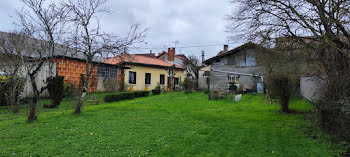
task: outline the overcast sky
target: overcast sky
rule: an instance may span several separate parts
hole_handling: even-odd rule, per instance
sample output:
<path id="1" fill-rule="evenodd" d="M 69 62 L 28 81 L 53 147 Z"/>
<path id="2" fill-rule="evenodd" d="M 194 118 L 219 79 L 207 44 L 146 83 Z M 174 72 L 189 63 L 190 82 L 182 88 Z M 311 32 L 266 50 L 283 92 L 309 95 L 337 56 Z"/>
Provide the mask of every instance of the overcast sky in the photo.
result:
<path id="1" fill-rule="evenodd" d="M 222 44 L 233 43 L 225 39 L 228 35 L 225 31 L 226 22 L 225 15 L 230 13 L 232 6 L 227 0 L 146 0 L 109 0 L 108 5 L 112 13 L 102 15 L 100 21 L 104 31 L 122 35 L 127 32 L 131 24 L 140 23 L 142 26 L 150 28 L 146 40 L 147 44 L 138 45 L 139 49 L 133 49 L 129 51 L 132 53 L 146 53 L 153 48 L 164 48 L 162 49 L 152 49 L 154 52 L 159 53 L 165 50 L 169 47 L 175 47 L 173 42 L 178 41 L 176 53 L 180 53 L 188 55 L 194 54 L 200 58 L 201 50 L 204 50 L 207 58 L 215 56 L 223 48 Z M 14 15 L 16 9 L 19 9 L 23 6 L 19 0 L 0 0 L 0 31 L 10 31 L 13 27 L 13 20 L 10 16 Z M 178 47 L 199 46 L 202 45 L 217 45 L 219 46 L 206 47 L 182 48 Z M 243 40 L 230 45 L 230 49 L 243 43 Z"/>

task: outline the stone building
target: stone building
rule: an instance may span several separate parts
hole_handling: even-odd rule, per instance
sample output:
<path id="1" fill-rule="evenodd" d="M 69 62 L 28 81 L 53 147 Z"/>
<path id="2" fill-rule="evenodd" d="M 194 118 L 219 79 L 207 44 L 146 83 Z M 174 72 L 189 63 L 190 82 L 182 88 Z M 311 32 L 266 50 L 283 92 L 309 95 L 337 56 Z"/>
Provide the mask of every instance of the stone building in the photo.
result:
<path id="1" fill-rule="evenodd" d="M 249 42 L 236 48 L 228 51 L 228 45 L 224 45 L 224 50 L 219 52 L 217 55 L 203 62 L 210 67 L 210 84 L 209 82 L 210 90 L 213 91 L 228 92 L 230 84 L 234 83 L 242 86 L 246 90 L 256 90 L 256 86 L 258 82 L 262 82 L 263 80 L 261 76 L 263 73 L 262 67 L 258 66 L 256 63 L 255 53 L 259 45 Z"/>

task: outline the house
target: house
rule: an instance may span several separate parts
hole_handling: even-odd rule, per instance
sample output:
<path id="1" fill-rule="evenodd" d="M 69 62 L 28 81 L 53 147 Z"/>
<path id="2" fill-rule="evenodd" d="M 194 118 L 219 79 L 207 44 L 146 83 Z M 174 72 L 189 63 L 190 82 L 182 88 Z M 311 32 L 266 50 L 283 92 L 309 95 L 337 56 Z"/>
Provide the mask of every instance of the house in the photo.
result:
<path id="1" fill-rule="evenodd" d="M 263 81 L 262 77 L 263 71 L 262 67 L 257 65 L 256 60 L 256 52 L 259 45 L 249 42 L 236 48 L 228 51 L 228 45 L 224 45 L 224 50 L 219 52 L 217 55 L 211 58 L 204 61 L 206 65 L 210 66 L 209 86 L 211 91 L 229 92 L 230 85 L 234 84 L 238 84 L 246 90 L 255 90 L 258 83 Z M 205 75 L 209 75 L 207 71 Z"/>
<path id="2" fill-rule="evenodd" d="M 174 64 L 178 66 L 183 66 L 183 62 L 188 59 L 187 58 L 186 56 L 182 54 L 176 55 L 175 52 L 176 54 L 175 48 L 168 48 L 168 52 L 163 51 L 163 52 L 156 56 L 154 57 L 157 59 L 159 59 L 169 63 Z"/>
<path id="3" fill-rule="evenodd" d="M 129 90 L 134 91 L 132 90 L 143 91 L 143 90 L 147 91 L 155 89 L 159 84 L 163 90 L 172 88 L 170 82 L 171 79 L 168 72 L 170 68 L 174 65 L 160 59 L 148 57 L 143 55 L 133 55 L 123 55 L 108 59 L 103 62 L 116 65 L 129 67 L 131 69 L 126 69 L 124 72 L 124 83 L 127 84 Z M 184 68 L 178 65 L 175 65 L 175 72 L 174 79 L 175 89 L 181 88 L 181 83 L 184 79 Z"/>
<path id="4" fill-rule="evenodd" d="M 82 87 L 82 83 L 81 76 L 86 76 L 86 62 L 84 59 L 64 56 L 56 56 L 54 60 L 55 65 L 56 69 L 56 72 L 55 72 L 57 76 L 64 76 L 64 80 L 65 82 L 69 82 L 71 84 L 76 88 Z M 94 64 L 95 66 L 91 75 L 89 82 L 89 87 L 88 92 L 104 92 L 105 90 L 104 84 L 104 80 L 109 79 L 114 79 L 119 82 L 117 88 L 119 87 L 121 82 L 122 76 L 121 77 L 122 71 L 127 68 L 126 67 L 122 67 L 114 64 L 111 64 L 100 62 L 95 61 Z"/>
<path id="5" fill-rule="evenodd" d="M 63 45 L 56 44 L 56 56 L 50 56 L 47 54 L 42 54 L 43 58 L 42 59 L 43 65 L 39 72 L 37 73 L 36 82 L 39 89 L 46 86 L 46 79 L 51 76 L 64 76 L 64 81 L 71 84 L 72 88 L 82 88 L 82 83 L 81 76 L 86 75 L 86 61 L 84 55 L 69 48 Z M 95 58 L 93 63 L 95 66 L 93 70 L 92 75 L 90 79 L 88 92 L 105 92 L 104 80 L 109 79 L 114 79 L 117 81 L 121 82 L 121 72 L 127 67 L 121 67 L 117 65 L 100 62 L 101 59 Z M 6 56 L 0 53 L 0 72 L 6 71 L 10 71 L 13 69 L 14 61 L 19 60 L 12 56 Z M 24 66 L 20 67 L 20 71 L 18 75 L 22 77 L 27 78 L 22 95 L 22 97 L 30 97 L 33 93 L 31 83 L 24 68 Z M 11 38 L 16 36 L 13 34 L 0 31 L 0 38 L 2 41 L 6 41 Z M 31 52 L 27 52 L 26 56 L 28 57 L 28 60 L 37 58 Z M 42 42 L 42 44 L 46 44 L 48 42 L 40 40 L 35 41 L 38 42 Z M 44 92 L 41 96 L 47 96 L 48 92 Z M 33 39 L 28 37 L 28 40 L 35 40 Z M 12 58 L 13 60 L 9 60 Z"/>

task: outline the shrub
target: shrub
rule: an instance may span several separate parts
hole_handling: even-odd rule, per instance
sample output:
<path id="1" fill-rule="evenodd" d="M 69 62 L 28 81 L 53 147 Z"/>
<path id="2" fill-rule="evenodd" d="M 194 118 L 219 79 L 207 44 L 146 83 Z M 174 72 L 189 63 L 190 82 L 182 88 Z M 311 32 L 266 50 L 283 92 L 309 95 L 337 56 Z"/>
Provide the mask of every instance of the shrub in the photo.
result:
<path id="1" fill-rule="evenodd" d="M 68 82 L 64 82 L 64 97 L 74 96 L 73 95 L 73 85 L 72 84 Z"/>
<path id="2" fill-rule="evenodd" d="M 14 113 L 18 113 L 19 111 L 19 97 L 23 90 L 25 83 L 25 79 L 20 77 L 7 77 L 5 81 L 4 82 L 0 82 L 0 106 L 3 106 L 10 105 L 11 108 Z"/>
<path id="3" fill-rule="evenodd" d="M 194 81 L 191 79 L 187 77 L 184 79 L 183 86 L 185 94 L 190 93 L 193 91 L 194 87 Z"/>
<path id="4" fill-rule="evenodd" d="M 157 85 L 155 89 L 156 90 L 161 90 L 161 88 L 160 83 L 157 83 Z"/>
<path id="5" fill-rule="evenodd" d="M 49 96 L 51 100 L 51 104 L 50 105 L 46 105 L 43 107 L 50 108 L 54 108 L 58 107 L 63 99 L 65 93 L 64 84 L 64 77 L 62 76 L 57 76 L 55 77 L 51 77 L 47 78 L 47 82 L 48 82 L 47 88 L 49 93 Z"/>
<path id="6" fill-rule="evenodd" d="M 104 101 L 107 102 L 113 102 L 125 100 L 132 99 L 134 98 L 134 93 L 119 93 L 117 94 L 111 95 L 107 95 L 104 97 Z"/>
<path id="7" fill-rule="evenodd" d="M 274 75 L 269 77 L 267 83 L 271 93 L 270 93 L 272 97 L 275 97 L 279 99 L 282 113 L 283 112 L 289 112 L 289 101 L 295 89 L 296 83 L 296 81 L 286 75 L 282 75 L 281 74 L 277 75 Z"/>
<path id="8" fill-rule="evenodd" d="M 222 92 L 218 92 L 214 91 L 215 92 L 211 92 L 208 96 L 209 100 L 220 100 L 225 98 L 226 96 L 226 94 Z"/>
<path id="9" fill-rule="evenodd" d="M 203 88 L 203 92 L 206 94 L 209 94 L 210 93 L 210 89 L 209 88 L 205 88 L 204 90 Z"/>
<path id="10" fill-rule="evenodd" d="M 120 84 L 119 92 L 120 91 L 126 91 L 128 87 L 128 86 L 123 80 Z"/>
<path id="11" fill-rule="evenodd" d="M 161 90 L 152 90 L 152 94 L 155 95 L 159 95 L 161 92 Z"/>
<path id="12" fill-rule="evenodd" d="M 135 90 L 134 95 L 135 98 L 140 97 L 145 97 L 149 95 L 149 91 L 136 91 Z"/>
<path id="13" fill-rule="evenodd" d="M 318 121 L 321 125 L 324 130 L 330 134 L 338 136 L 341 139 L 350 142 L 350 84 L 349 80 L 350 76 L 342 76 L 344 77 L 334 78 L 329 77 L 327 82 L 322 89 L 321 96 L 319 102 L 315 102 L 315 110 L 317 117 L 316 117 Z"/>

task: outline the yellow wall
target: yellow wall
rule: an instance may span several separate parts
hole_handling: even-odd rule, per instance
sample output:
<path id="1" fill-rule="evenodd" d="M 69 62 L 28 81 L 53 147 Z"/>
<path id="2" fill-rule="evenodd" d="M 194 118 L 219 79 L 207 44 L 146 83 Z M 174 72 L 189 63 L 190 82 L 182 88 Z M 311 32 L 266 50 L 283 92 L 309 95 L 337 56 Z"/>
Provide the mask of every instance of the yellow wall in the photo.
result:
<path id="1" fill-rule="evenodd" d="M 165 77 L 165 84 L 160 86 L 164 89 L 168 88 L 167 87 L 168 81 L 168 74 L 165 68 L 153 67 L 144 66 L 134 65 L 128 65 L 126 66 L 132 68 L 130 69 L 126 69 L 125 72 L 125 82 L 128 86 L 130 91 L 131 90 L 130 88 L 135 91 L 143 91 L 147 89 L 149 91 L 154 89 L 160 81 L 160 76 L 162 73 Z M 130 84 L 129 83 L 129 71 L 136 72 L 136 85 Z M 183 82 L 185 77 L 184 76 L 184 71 L 177 70 L 176 73 L 175 77 L 179 78 L 179 82 L 180 80 L 181 77 L 181 82 Z M 149 85 L 145 85 L 145 74 L 147 73 L 151 73 L 151 84 Z"/>

